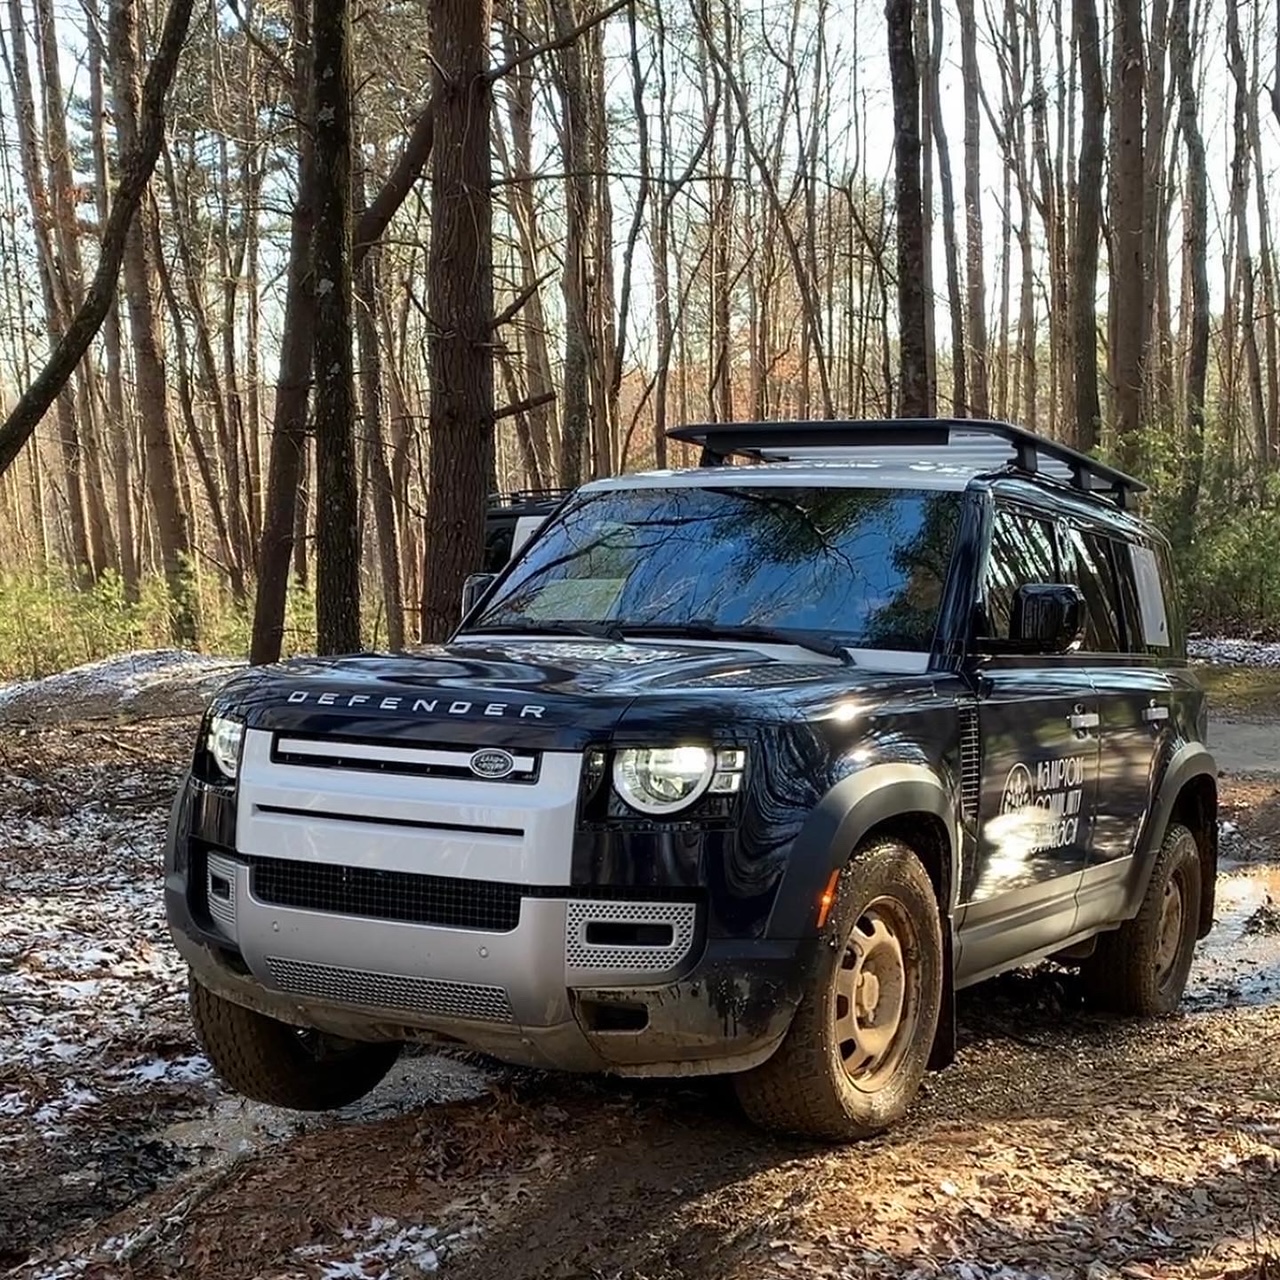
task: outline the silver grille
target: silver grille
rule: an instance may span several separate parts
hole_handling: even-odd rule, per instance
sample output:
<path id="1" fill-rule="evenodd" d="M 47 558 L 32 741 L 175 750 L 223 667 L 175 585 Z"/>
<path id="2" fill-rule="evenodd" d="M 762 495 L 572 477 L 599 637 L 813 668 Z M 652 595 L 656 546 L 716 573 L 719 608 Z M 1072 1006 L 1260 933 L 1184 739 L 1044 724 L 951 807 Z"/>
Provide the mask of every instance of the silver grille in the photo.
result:
<path id="1" fill-rule="evenodd" d="M 237 875 L 240 864 L 233 860 L 214 853 L 207 856 L 207 902 L 210 915 L 228 937 L 236 939 L 236 901 Z M 213 881 L 215 876 L 229 883 L 231 890 L 230 898 L 220 897 L 213 892 Z"/>
<path id="2" fill-rule="evenodd" d="M 514 1020 L 507 993 L 504 988 L 340 968 L 283 958 L 267 957 L 267 964 L 272 978 L 281 989 L 290 993 L 349 1004 L 410 1011 L 437 1016 L 495 1022 L 510 1022 Z"/>
<path id="3" fill-rule="evenodd" d="M 696 903 L 625 903 L 602 901 L 575 901 L 568 905 L 566 933 L 566 966 L 571 971 L 600 971 L 663 972 L 674 968 L 688 954 L 693 942 L 696 920 Z M 597 923 L 609 924 L 670 926 L 672 934 L 671 942 L 664 946 L 624 945 L 600 945 L 587 942 L 588 925 Z"/>
<path id="4" fill-rule="evenodd" d="M 965 818 L 976 819 L 978 814 L 981 778 L 981 752 L 978 714 L 975 707 L 960 708 L 960 745 L 961 803 Z"/>

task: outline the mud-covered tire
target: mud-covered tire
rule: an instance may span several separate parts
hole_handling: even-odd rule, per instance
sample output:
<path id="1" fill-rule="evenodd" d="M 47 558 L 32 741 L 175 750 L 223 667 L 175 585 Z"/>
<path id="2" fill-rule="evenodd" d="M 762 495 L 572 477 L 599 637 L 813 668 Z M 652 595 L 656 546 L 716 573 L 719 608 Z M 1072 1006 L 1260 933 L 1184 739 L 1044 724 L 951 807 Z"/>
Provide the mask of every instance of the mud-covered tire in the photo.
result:
<path id="1" fill-rule="evenodd" d="M 818 954 L 810 981 L 783 1043 L 763 1065 L 733 1077 L 738 1098 L 749 1118 L 766 1129 L 841 1143 L 870 1137 L 898 1123 L 916 1097 L 928 1064 L 940 1012 L 944 978 L 942 930 L 935 891 L 918 857 L 903 842 L 885 839 L 860 848 L 841 874 L 835 905 L 820 936 Z M 887 1033 L 888 1013 L 881 1026 L 881 1000 L 894 1001 L 895 963 L 900 967 L 902 980 L 899 1025 L 870 1075 L 858 1064 L 867 1044 L 852 1037 L 855 1028 L 870 1044 Z M 898 962 L 890 949 L 877 968 L 871 961 L 880 954 L 879 925 L 897 933 Z M 875 980 L 875 1006 L 869 1008 L 867 973 Z"/>
<path id="2" fill-rule="evenodd" d="M 1186 826 L 1170 823 L 1157 856 L 1139 913 L 1118 929 L 1100 935 L 1093 955 L 1084 964 L 1083 975 L 1089 1003 L 1095 1008 L 1133 1017 L 1158 1017 L 1173 1014 L 1181 1004 L 1197 938 L 1202 892 L 1202 864 L 1195 836 Z M 1177 920 L 1170 920 L 1170 911 L 1177 911 Z"/>
<path id="3" fill-rule="evenodd" d="M 370 1092 L 394 1065 L 402 1048 L 398 1042 L 358 1042 L 299 1029 L 220 997 L 192 979 L 189 986 L 189 1008 L 198 1038 L 215 1071 L 228 1086 L 246 1098 L 299 1111 L 325 1111 L 348 1105 Z"/>

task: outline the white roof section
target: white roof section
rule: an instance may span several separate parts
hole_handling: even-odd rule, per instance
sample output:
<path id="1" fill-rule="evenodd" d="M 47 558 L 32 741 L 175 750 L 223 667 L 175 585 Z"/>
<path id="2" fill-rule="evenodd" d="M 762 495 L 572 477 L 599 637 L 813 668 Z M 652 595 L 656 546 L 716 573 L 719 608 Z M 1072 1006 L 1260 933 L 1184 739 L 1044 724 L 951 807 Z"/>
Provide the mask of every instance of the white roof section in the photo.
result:
<path id="1" fill-rule="evenodd" d="M 758 464 L 655 470 L 599 479 L 582 485 L 582 492 L 649 488 L 752 486 L 803 486 L 963 491 L 976 474 L 998 468 L 1006 458 L 983 461 L 980 466 L 957 456 L 954 448 L 933 451 L 906 447 L 878 449 L 873 457 L 851 456 L 849 451 L 831 450 L 829 454 L 810 456 L 807 451 L 804 460 L 763 462 Z"/>

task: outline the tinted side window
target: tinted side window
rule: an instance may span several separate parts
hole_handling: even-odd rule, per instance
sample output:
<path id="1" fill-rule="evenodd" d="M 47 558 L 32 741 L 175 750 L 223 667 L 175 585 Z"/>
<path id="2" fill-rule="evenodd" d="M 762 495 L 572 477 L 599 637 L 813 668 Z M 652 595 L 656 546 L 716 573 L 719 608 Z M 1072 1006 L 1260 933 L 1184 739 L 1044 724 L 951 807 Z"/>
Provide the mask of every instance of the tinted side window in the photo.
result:
<path id="1" fill-rule="evenodd" d="M 1111 552 L 1110 538 L 1072 527 L 1067 530 L 1067 542 L 1070 556 L 1068 579 L 1078 586 L 1085 600 L 1086 614 L 1082 651 L 1096 653 L 1114 653 L 1123 651 L 1119 588 Z"/>
<path id="2" fill-rule="evenodd" d="M 1134 571 L 1131 546 L 1126 541 L 1114 540 L 1111 547 L 1113 563 L 1116 568 L 1127 652 L 1137 654 L 1145 654 L 1151 651 L 1144 639 L 1143 618 Z"/>
<path id="3" fill-rule="evenodd" d="M 1050 583 L 1060 581 L 1054 526 L 1050 521 L 1010 508 L 996 508 L 984 588 L 986 615 L 984 633 L 990 638 L 1009 639 L 1013 598 L 1018 587 L 1028 583 Z"/>

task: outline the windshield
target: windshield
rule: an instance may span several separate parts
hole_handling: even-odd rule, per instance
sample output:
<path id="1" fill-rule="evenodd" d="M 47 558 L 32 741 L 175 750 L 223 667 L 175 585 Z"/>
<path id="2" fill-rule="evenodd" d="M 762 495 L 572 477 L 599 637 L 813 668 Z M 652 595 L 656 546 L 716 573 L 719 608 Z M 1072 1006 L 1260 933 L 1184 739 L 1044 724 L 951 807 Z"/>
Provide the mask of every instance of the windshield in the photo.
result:
<path id="1" fill-rule="evenodd" d="M 923 651 L 931 648 L 961 500 L 958 493 L 895 489 L 747 486 L 612 489 L 583 495 L 543 530 L 466 631 L 554 629 L 567 624 L 604 625 L 616 631 L 773 629 L 828 634 L 851 648 Z"/>

